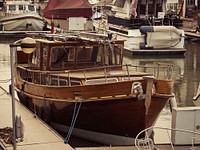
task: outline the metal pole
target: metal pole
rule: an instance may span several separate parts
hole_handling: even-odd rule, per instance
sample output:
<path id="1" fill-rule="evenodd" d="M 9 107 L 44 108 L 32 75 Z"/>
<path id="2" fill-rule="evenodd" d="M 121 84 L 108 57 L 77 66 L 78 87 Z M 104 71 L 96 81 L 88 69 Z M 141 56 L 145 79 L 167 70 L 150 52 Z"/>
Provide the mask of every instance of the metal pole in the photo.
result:
<path id="1" fill-rule="evenodd" d="M 13 131 L 13 150 L 16 150 L 16 136 L 15 132 L 16 134 L 15 118 L 15 100 L 14 85 L 14 73 L 15 57 L 15 47 L 10 47 L 10 52 L 11 68 L 11 86 L 12 102 L 12 115 Z"/>

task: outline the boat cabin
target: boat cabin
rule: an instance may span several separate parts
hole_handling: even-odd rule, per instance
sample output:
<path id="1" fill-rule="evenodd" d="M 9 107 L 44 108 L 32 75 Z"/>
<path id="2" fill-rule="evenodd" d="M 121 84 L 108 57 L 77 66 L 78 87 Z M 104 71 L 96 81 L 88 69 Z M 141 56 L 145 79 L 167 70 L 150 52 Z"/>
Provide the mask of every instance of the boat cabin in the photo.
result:
<path id="1" fill-rule="evenodd" d="M 96 67 L 101 66 L 117 66 L 122 65 L 123 57 L 123 45 L 124 41 L 106 41 L 102 43 L 97 41 L 82 41 L 84 40 L 77 41 L 57 42 L 45 40 L 36 40 L 36 49 L 29 57 L 29 62 L 28 62 L 31 69 L 44 70 L 42 71 L 49 70 L 56 70 L 54 71 L 63 70 L 68 70 L 88 68 Z"/>
<path id="2" fill-rule="evenodd" d="M 114 0 L 112 5 L 110 9 L 111 9 L 111 11 L 108 16 L 108 23 L 115 25 L 120 25 L 129 28 L 137 29 L 141 26 L 164 25 L 172 25 L 176 27 L 178 27 L 182 26 L 182 21 L 181 23 L 180 19 L 176 13 L 169 10 L 167 10 L 167 6 L 168 2 L 167 0 L 161 0 L 157 1 L 153 0 Z"/>

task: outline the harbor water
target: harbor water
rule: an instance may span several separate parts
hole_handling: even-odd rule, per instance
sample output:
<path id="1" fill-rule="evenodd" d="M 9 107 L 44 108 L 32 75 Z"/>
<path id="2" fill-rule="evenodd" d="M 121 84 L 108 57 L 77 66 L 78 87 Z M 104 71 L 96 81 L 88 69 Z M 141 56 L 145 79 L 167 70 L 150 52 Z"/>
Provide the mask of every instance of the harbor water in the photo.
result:
<path id="1" fill-rule="evenodd" d="M 174 92 L 178 107 L 193 106 L 194 106 L 193 96 L 194 97 L 195 96 L 198 86 L 200 82 L 200 43 L 188 40 L 185 43 L 185 47 L 188 51 L 183 55 L 176 55 L 178 56 L 170 55 L 162 57 L 158 55 L 144 56 L 145 55 L 139 56 L 126 56 L 124 59 L 124 63 L 128 64 L 147 65 L 155 65 L 158 63 L 163 63 L 173 65 L 173 72 L 172 77 L 174 80 L 174 87 L 173 92 Z M 1 43 L 0 46 L 0 86 L 1 86 L 8 91 L 9 91 L 10 79 L 11 79 L 10 60 L 10 52 L 9 43 Z M 166 106 L 163 110 L 158 120 L 156 125 L 158 126 L 165 127 L 170 127 L 171 123 L 171 113 L 169 107 L 169 105 L 166 105 Z M 166 139 L 159 138 L 163 135 L 159 132 L 160 133 L 155 133 L 157 138 L 159 139 L 161 143 L 166 142 Z"/>

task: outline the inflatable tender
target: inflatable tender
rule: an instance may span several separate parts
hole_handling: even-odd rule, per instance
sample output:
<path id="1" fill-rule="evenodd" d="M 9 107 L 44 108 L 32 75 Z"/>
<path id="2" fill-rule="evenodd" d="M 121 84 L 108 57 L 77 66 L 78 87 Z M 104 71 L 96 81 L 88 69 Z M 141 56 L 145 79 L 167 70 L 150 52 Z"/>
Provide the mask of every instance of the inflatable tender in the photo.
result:
<path id="1" fill-rule="evenodd" d="M 144 43 L 140 43 L 140 48 L 143 49 L 147 49 L 151 48 L 155 49 L 164 48 L 172 48 L 181 41 L 182 34 L 182 30 L 180 30 L 173 26 L 143 26 L 139 28 L 141 29 L 140 30 L 141 34 L 145 36 L 145 41 Z"/>

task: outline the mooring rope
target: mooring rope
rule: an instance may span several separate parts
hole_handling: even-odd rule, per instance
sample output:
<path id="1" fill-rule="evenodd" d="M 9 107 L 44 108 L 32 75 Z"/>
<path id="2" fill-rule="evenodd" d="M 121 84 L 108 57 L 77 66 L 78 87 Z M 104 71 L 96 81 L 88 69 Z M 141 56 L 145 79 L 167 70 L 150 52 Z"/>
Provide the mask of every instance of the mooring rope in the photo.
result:
<path id="1" fill-rule="evenodd" d="M 0 80 L 0 83 L 6 83 L 12 80 L 10 79 L 6 79 L 4 80 Z"/>
<path id="2" fill-rule="evenodd" d="M 75 104 L 75 105 L 72 118 L 71 124 L 67 135 L 65 139 L 64 138 L 64 143 L 67 144 L 68 143 L 72 133 L 75 123 L 79 113 L 81 106 L 82 102 L 79 103 L 79 106 L 77 101 Z M 78 110 L 77 108 L 78 107 Z"/>

